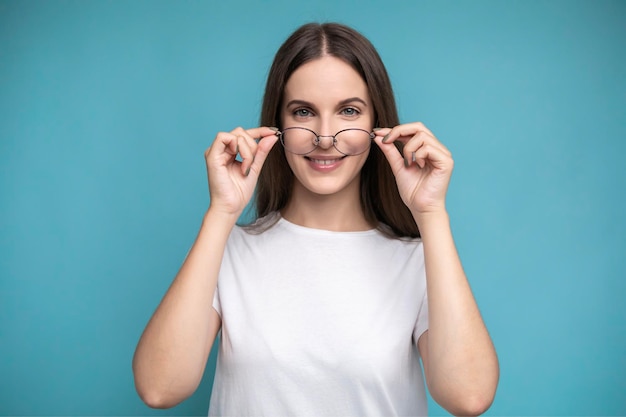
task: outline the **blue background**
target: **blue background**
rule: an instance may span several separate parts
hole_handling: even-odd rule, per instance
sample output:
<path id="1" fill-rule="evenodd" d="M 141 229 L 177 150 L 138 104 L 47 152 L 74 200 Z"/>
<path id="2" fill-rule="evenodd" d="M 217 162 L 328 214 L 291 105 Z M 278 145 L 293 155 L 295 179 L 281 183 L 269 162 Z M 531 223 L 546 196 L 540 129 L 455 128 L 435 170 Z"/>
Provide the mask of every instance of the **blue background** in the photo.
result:
<path id="1" fill-rule="evenodd" d="M 371 39 L 387 64 L 404 122 L 422 120 L 454 154 L 456 165 L 448 199 L 456 240 L 468 275 L 500 356 L 502 376 L 491 415 L 626 415 L 626 222 L 624 218 L 626 133 L 626 1 L 413 1 L 399 2 L 327 1 L 311 2 L 275 1 L 0 1 L 0 11 L 0 415 L 206 415 L 215 358 L 196 394 L 174 410 L 154 411 L 143 405 L 134 391 L 130 361 L 140 333 L 176 273 L 197 232 L 209 200 L 203 154 L 217 131 L 257 124 L 265 78 L 276 49 L 297 26 L 308 21 L 338 21 L 352 25 Z M 445 413 L 431 402 L 431 415 Z"/>

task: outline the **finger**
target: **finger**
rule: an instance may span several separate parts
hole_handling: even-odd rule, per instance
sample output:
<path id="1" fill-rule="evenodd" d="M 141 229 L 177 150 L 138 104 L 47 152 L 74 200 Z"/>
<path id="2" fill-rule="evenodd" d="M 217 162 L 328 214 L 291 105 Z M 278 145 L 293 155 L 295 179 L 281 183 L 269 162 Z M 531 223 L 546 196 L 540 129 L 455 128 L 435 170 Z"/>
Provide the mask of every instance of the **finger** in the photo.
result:
<path id="1" fill-rule="evenodd" d="M 237 154 L 237 140 L 235 136 L 227 132 L 219 132 L 211 145 L 205 152 L 205 159 L 208 159 L 212 157 L 218 159 L 223 159 L 225 162 L 229 160 L 234 159 Z"/>
<path id="2" fill-rule="evenodd" d="M 249 170 L 252 163 L 255 157 L 256 151 L 258 146 L 256 141 L 247 131 L 239 127 L 235 129 L 230 133 L 236 134 L 238 139 L 238 152 L 241 157 L 242 163 L 241 167 L 243 175 L 246 175 Z"/>
<path id="3" fill-rule="evenodd" d="M 273 147 L 278 141 L 278 137 L 273 130 L 271 135 L 263 136 L 259 142 L 254 159 L 251 164 L 249 169 L 246 174 L 250 176 L 258 177 L 263 166 L 270 152 Z"/>
<path id="4" fill-rule="evenodd" d="M 381 150 L 389 163 L 392 170 L 395 173 L 404 166 L 403 157 L 394 143 L 388 142 L 387 143 L 383 142 L 383 137 L 379 136 L 375 136 L 374 140 Z"/>
<path id="5" fill-rule="evenodd" d="M 420 131 L 414 136 L 405 143 L 403 149 L 403 156 L 407 162 L 406 166 L 410 166 L 414 159 L 412 156 L 415 152 L 425 145 L 429 145 L 433 147 L 449 157 L 451 157 L 451 153 L 444 145 L 431 135 L 423 131 Z"/>
<path id="6" fill-rule="evenodd" d="M 396 126 L 397 130 L 401 136 L 411 136 L 418 132 L 424 132 L 434 137 L 435 135 L 421 122 L 415 122 L 403 124 Z"/>
<path id="7" fill-rule="evenodd" d="M 435 137 L 435 136 L 432 131 L 431 131 L 421 122 L 414 122 L 415 126 L 418 130 L 423 131 L 429 134 L 430 136 Z"/>
<path id="8" fill-rule="evenodd" d="M 447 167 L 452 167 L 453 163 L 452 158 L 443 152 L 438 148 L 430 144 L 425 144 L 412 154 L 413 161 L 422 169 L 428 164 L 429 164 L 436 168 L 443 169 Z"/>
<path id="9" fill-rule="evenodd" d="M 237 137 L 237 146 L 238 152 L 242 159 L 242 162 L 240 167 L 242 171 L 242 174 L 247 175 L 251 165 L 254 160 L 254 150 L 253 150 L 245 137 L 241 135 Z M 254 147 L 256 148 L 256 143 L 254 143 Z"/>
<path id="10" fill-rule="evenodd" d="M 258 138 L 252 135 L 246 130 L 240 127 L 234 129 L 231 133 L 245 140 L 250 148 L 253 152 L 253 154 L 256 150 L 256 146 Z"/>
<path id="11" fill-rule="evenodd" d="M 259 140 L 270 136 L 275 135 L 278 129 L 274 127 L 268 127 L 262 126 L 264 127 L 259 127 L 255 128 L 247 129 L 245 131 L 248 137 Z"/>
<path id="12" fill-rule="evenodd" d="M 387 133 L 384 139 L 385 143 L 400 140 L 404 142 L 418 134 L 423 133 L 431 137 L 435 141 L 440 144 L 445 150 L 445 148 L 437 139 L 434 135 L 423 123 L 419 122 L 414 122 L 416 123 L 411 123 L 399 125 L 391 129 L 391 131 Z"/>
<path id="13" fill-rule="evenodd" d="M 396 141 L 400 141 L 405 143 L 412 138 L 420 134 L 427 135 L 434 137 L 425 131 L 411 128 L 411 126 L 404 125 L 400 125 L 395 127 L 388 133 L 384 139 L 386 143 Z"/>
<path id="14" fill-rule="evenodd" d="M 373 131 L 376 136 L 381 136 L 379 137 L 383 138 L 393 129 L 389 128 L 374 128 Z"/>

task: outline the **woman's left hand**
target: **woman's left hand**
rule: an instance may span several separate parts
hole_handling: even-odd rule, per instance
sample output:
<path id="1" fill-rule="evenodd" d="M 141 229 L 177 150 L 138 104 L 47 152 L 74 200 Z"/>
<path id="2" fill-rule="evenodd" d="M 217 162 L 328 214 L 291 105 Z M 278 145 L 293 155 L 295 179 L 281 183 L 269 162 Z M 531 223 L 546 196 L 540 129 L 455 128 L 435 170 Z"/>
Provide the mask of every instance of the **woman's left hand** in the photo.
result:
<path id="1" fill-rule="evenodd" d="M 376 136 L 374 140 L 383 152 L 387 159 L 395 176 L 400 195 L 404 202 L 414 215 L 421 215 L 439 211 L 445 211 L 445 198 L 454 163 L 450 151 L 434 136 L 432 132 L 421 123 L 402 124 L 392 128 L 383 128 L 375 131 Z M 404 143 L 402 154 L 395 145 L 396 141 Z"/>

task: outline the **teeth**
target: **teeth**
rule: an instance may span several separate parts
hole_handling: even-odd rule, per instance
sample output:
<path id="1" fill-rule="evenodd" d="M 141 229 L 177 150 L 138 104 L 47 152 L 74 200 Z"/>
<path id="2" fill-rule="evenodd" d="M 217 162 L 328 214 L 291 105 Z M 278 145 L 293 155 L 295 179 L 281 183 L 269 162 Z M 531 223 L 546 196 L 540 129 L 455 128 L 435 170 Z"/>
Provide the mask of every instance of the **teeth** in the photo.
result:
<path id="1" fill-rule="evenodd" d="M 329 165 L 335 162 L 337 160 L 321 160 L 311 159 L 311 161 L 317 164 L 322 165 Z"/>

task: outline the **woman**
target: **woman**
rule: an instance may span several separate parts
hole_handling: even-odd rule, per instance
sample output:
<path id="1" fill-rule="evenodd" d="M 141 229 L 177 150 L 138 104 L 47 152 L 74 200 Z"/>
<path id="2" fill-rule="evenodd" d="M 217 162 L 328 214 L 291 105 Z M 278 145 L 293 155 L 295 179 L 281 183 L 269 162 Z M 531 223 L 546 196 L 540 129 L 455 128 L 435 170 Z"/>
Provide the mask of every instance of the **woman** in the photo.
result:
<path id="1" fill-rule="evenodd" d="M 339 24 L 305 24 L 280 47 L 269 74 L 259 128 L 219 133 L 205 154 L 211 199 L 198 236 L 174 281 L 142 334 L 133 362 L 137 392 L 150 407 L 171 408 L 192 394 L 199 384 L 214 340 L 221 329 L 219 357 L 209 414 L 214 415 L 424 415 L 427 411 L 420 357 L 431 396 L 453 415 L 476 415 L 485 411 L 493 401 L 498 379 L 498 364 L 495 351 L 467 282 L 451 235 L 445 197 L 453 166 L 451 154 L 422 123 L 399 124 L 391 86 L 385 69 L 374 47 L 360 33 Z M 257 221 L 246 227 L 236 226 L 236 221 L 256 190 Z"/>

